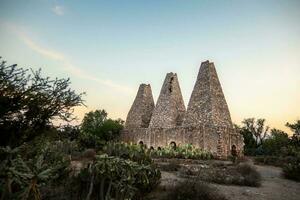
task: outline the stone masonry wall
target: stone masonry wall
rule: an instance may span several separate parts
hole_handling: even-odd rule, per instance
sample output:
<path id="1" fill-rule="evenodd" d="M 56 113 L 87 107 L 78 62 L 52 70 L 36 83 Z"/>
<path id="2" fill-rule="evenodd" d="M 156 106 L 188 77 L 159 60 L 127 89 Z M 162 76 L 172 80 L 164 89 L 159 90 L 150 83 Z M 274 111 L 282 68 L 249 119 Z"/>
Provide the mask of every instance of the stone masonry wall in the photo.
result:
<path id="1" fill-rule="evenodd" d="M 149 84 L 141 84 L 139 87 L 136 97 L 127 116 L 127 117 L 125 125 L 126 128 L 144 128 L 148 127 L 151 119 L 152 114 L 154 107 L 154 102 L 151 87 Z"/>
<path id="2" fill-rule="evenodd" d="M 168 146 L 171 142 L 175 142 L 177 144 L 175 145 L 191 144 L 196 147 L 200 148 L 204 147 L 203 133 L 204 129 L 203 127 L 195 127 L 191 128 L 187 127 L 176 127 L 172 128 L 149 128 L 129 129 L 123 130 L 122 137 L 122 141 L 128 142 L 132 142 L 137 144 L 142 141 L 147 147 L 151 147 L 151 146 L 155 148 Z"/>
<path id="3" fill-rule="evenodd" d="M 207 61 L 201 63 L 201 64 L 196 82 L 190 99 L 185 117 L 183 124 L 186 126 L 194 126 L 200 123 L 209 124 L 216 126 L 227 126 L 232 127 L 232 123 L 228 107 L 220 84 L 214 64 Z"/>
<path id="4" fill-rule="evenodd" d="M 241 152 L 243 145 L 240 141 L 236 134 L 231 135 L 234 131 L 233 129 L 221 127 L 221 128 L 212 127 L 205 125 L 207 126 L 189 127 L 161 128 L 149 128 L 127 129 L 123 131 L 122 135 L 122 141 L 127 142 L 131 142 L 137 144 L 141 142 L 149 148 L 151 147 L 155 148 L 169 146 L 171 142 L 175 142 L 177 146 L 187 144 L 191 144 L 197 148 L 209 151 L 214 155 L 219 158 L 226 157 L 231 154 L 230 150 L 232 145 L 236 145 L 238 152 Z M 231 143 L 228 143 L 230 139 L 232 135 Z"/>
<path id="5" fill-rule="evenodd" d="M 231 154 L 231 149 L 234 145 L 239 153 L 242 153 L 244 143 L 241 135 L 237 133 L 232 124 L 230 114 L 214 64 L 207 61 L 201 63 L 197 79 L 186 112 L 178 80 L 176 73 L 167 73 L 155 108 L 150 85 L 141 84 L 139 90 L 132 106 L 128 114 L 125 127 L 121 134 L 121 140 L 125 142 L 130 142 L 137 143 L 142 142 L 149 147 L 155 148 L 168 146 L 171 142 L 175 142 L 176 145 L 191 144 L 196 147 L 209 151 L 219 158 L 226 157 Z"/>
<path id="6" fill-rule="evenodd" d="M 160 93 L 158 100 L 151 119 L 149 127 L 154 128 L 170 128 L 174 127 L 179 126 L 181 125 L 184 117 L 185 111 L 185 107 L 178 80 L 176 73 L 168 73 L 165 79 L 162 87 Z"/>

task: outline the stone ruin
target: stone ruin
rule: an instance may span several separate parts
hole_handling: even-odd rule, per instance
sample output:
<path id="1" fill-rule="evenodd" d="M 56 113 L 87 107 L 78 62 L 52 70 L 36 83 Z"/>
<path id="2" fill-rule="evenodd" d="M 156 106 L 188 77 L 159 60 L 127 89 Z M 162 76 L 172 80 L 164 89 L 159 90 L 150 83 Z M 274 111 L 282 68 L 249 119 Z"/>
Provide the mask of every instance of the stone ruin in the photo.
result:
<path id="1" fill-rule="evenodd" d="M 135 99 L 126 119 L 125 127 L 121 134 L 122 141 L 143 144 L 153 148 L 165 147 L 172 144 L 178 146 L 186 144 L 190 144 L 198 148 L 209 151 L 218 158 L 225 158 L 231 154 L 231 149 L 235 148 L 240 155 L 244 145 L 242 136 L 236 132 L 233 126 L 228 107 L 217 74 L 214 63 L 207 61 L 201 63 L 199 73 L 186 111 L 178 80 L 176 73 L 167 73 L 155 107 L 152 93 L 151 86 L 146 84 L 141 84 Z"/>

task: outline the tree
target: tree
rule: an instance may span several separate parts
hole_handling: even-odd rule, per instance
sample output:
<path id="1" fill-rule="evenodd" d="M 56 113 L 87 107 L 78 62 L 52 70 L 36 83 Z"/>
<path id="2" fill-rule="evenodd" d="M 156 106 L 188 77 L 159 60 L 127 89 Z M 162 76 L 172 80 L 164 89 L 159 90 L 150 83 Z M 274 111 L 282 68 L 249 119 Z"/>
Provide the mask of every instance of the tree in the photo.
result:
<path id="1" fill-rule="evenodd" d="M 263 148 L 265 153 L 271 155 L 278 155 L 282 153 L 282 148 L 286 148 L 288 146 L 289 142 L 288 134 L 283 131 L 276 129 L 272 129 L 271 132 L 270 137 L 265 140 L 263 144 Z"/>
<path id="2" fill-rule="evenodd" d="M 290 128 L 294 133 L 295 134 L 299 136 L 300 136 L 300 120 L 298 120 L 293 124 L 291 124 L 287 122 L 286 125 L 286 126 Z"/>
<path id="3" fill-rule="evenodd" d="M 85 136 L 85 140 L 90 140 L 85 142 L 89 145 L 91 145 L 91 143 L 96 144 L 92 142 L 90 141 L 93 139 L 95 143 L 97 139 L 98 140 L 103 141 L 107 141 L 112 140 L 117 137 L 120 131 L 123 127 L 123 125 L 124 121 L 120 119 L 117 120 L 107 119 L 107 112 L 104 110 L 96 110 L 90 112 L 86 114 L 85 115 L 81 125 L 81 131 L 84 136 Z"/>
<path id="4" fill-rule="evenodd" d="M 82 122 L 81 129 L 84 133 L 88 133 L 92 135 L 97 135 L 100 131 L 100 130 L 107 118 L 108 113 L 104 110 L 94 110 L 96 111 L 91 111 L 86 114 L 85 115 Z"/>
<path id="5" fill-rule="evenodd" d="M 241 127 L 235 124 L 235 126 L 234 124 L 236 130 L 243 136 L 244 142 L 244 151 L 245 155 L 253 155 L 255 152 L 256 147 L 256 143 L 254 138 L 252 134 L 249 130 L 244 127 Z"/>
<path id="6" fill-rule="evenodd" d="M 103 125 L 100 130 L 101 130 L 100 132 L 102 133 L 103 137 L 104 140 L 107 141 L 115 139 L 119 134 L 121 129 L 123 128 L 123 125 L 124 121 L 120 119 L 116 120 L 108 119 L 103 123 Z"/>
<path id="7" fill-rule="evenodd" d="M 250 155 L 261 154 L 262 149 L 262 145 L 268 134 L 269 126 L 265 127 L 265 119 L 259 119 L 255 120 L 255 118 L 247 118 L 242 121 L 243 126 L 241 127 L 237 125 L 235 125 L 235 129 L 242 135 L 243 135 L 244 141 L 244 152 L 246 155 Z"/>
<path id="8" fill-rule="evenodd" d="M 267 125 L 265 128 L 265 119 L 259 119 L 255 120 L 255 118 L 247 118 L 249 119 L 244 119 L 244 121 L 242 122 L 244 126 L 241 128 L 252 134 L 253 138 L 254 138 L 256 147 L 258 147 L 262 145 L 268 133 L 269 128 Z"/>
<path id="9" fill-rule="evenodd" d="M 7 67 L 5 60 L 0 63 L 0 145 L 9 145 L 16 146 L 23 142 L 29 141 L 38 135 L 42 134 L 44 130 L 52 126 L 52 121 L 55 120 L 71 121 L 74 119 L 73 112 L 73 107 L 83 105 L 82 97 L 84 93 L 77 94 L 75 91 L 70 89 L 70 79 L 64 79 L 45 77 L 41 76 L 41 70 L 34 71 L 21 68 L 16 65 L 8 65 Z"/>
<path id="10" fill-rule="evenodd" d="M 294 124 L 286 123 L 286 126 L 290 128 L 293 132 L 294 133 L 291 139 L 291 143 L 299 148 L 300 148 L 300 120 L 297 120 Z"/>

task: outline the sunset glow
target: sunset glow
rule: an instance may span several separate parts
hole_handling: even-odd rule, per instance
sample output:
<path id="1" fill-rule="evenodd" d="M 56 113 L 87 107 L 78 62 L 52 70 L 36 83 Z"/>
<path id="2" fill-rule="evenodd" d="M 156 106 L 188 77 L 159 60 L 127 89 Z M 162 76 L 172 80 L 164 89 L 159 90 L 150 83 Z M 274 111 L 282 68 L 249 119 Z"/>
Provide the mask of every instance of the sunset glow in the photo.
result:
<path id="1" fill-rule="evenodd" d="M 240 124 L 243 119 L 251 117 L 267 119 L 267 125 L 292 133 L 285 127 L 285 122 L 293 122 L 300 118 L 300 0 L 278 1 L 189 1 L 135 1 L 42 1 L 34 0 L 18 1 L 2 0 L 0 8 L 0 56 L 10 64 L 16 64 L 25 68 L 41 68 L 43 73 L 52 77 L 71 77 L 72 87 L 79 92 L 87 92 L 85 98 L 87 107 L 76 108 L 75 112 L 80 120 L 87 111 L 98 109 L 105 109 L 111 118 L 121 118 L 125 120 L 140 83 L 151 83 L 154 99 L 157 100 L 165 74 L 169 72 L 177 73 L 186 107 L 191 94 L 201 62 L 207 60 L 214 62 L 234 123 Z"/>

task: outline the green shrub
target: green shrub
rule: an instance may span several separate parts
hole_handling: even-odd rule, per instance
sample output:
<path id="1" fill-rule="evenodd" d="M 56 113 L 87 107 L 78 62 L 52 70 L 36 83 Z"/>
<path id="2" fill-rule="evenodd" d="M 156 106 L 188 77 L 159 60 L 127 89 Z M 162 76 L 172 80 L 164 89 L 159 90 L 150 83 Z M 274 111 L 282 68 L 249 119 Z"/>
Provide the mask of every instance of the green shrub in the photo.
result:
<path id="1" fill-rule="evenodd" d="M 124 159 L 128 159 L 132 161 L 134 161 L 140 164 L 152 164 L 153 162 L 150 156 L 150 152 L 147 149 L 140 145 L 131 144 L 121 143 L 115 143 L 112 142 L 108 143 L 103 147 L 102 152 L 107 154 L 110 156 L 114 156 L 119 157 Z"/>
<path id="2" fill-rule="evenodd" d="M 115 120 L 109 119 L 107 117 L 108 113 L 104 110 L 94 110 L 96 111 L 91 111 L 85 114 L 84 118 L 83 118 L 80 130 L 81 131 L 80 138 L 81 144 L 86 148 L 95 148 L 99 147 L 98 141 L 100 141 L 105 142 L 114 140 L 118 138 L 121 130 L 123 129 L 123 125 L 124 121 L 120 119 Z"/>
<path id="3" fill-rule="evenodd" d="M 288 156 L 293 157 L 295 157 L 300 156 L 300 145 L 298 146 L 290 145 L 286 147 L 282 147 L 281 150 L 281 155 L 284 157 Z"/>
<path id="4" fill-rule="evenodd" d="M 159 171 L 152 165 L 145 165 L 116 157 L 109 156 L 105 154 L 97 156 L 95 161 L 81 170 L 78 176 L 73 176 L 70 185 L 71 187 L 70 198 L 83 199 L 108 199 L 112 198 L 119 199 L 131 199 L 151 190 L 157 185 L 161 176 Z"/>
<path id="5" fill-rule="evenodd" d="M 286 178 L 298 181 L 300 181 L 300 156 L 298 156 L 294 158 L 295 159 L 289 162 L 283 166 L 283 174 Z"/>
<path id="6" fill-rule="evenodd" d="M 203 160 L 212 159 L 213 157 L 211 153 L 207 151 L 196 148 L 193 146 L 189 144 L 186 145 L 180 146 L 179 146 L 175 148 L 171 147 L 165 147 L 160 149 L 162 150 L 154 150 L 151 152 L 151 156 L 153 157 L 160 158 L 175 158 L 194 159 L 201 159 Z"/>
<path id="7" fill-rule="evenodd" d="M 254 160 L 256 164 L 261 164 L 270 165 L 277 166 L 281 166 L 281 158 L 278 156 L 258 156 L 254 157 Z"/>
<path id="8" fill-rule="evenodd" d="M 199 180 L 188 180 L 176 185 L 173 189 L 170 190 L 166 198 L 163 199 L 167 200 L 226 200 L 226 198 L 218 193 L 215 189 L 204 183 Z"/>
<path id="9" fill-rule="evenodd" d="M 46 154 L 42 153 L 31 159 L 25 162 L 22 158 L 19 152 L 21 150 L 18 148 L 12 149 L 9 147 L 4 148 L 0 148 L 0 155 L 1 159 L 0 170 L 0 193 L 1 199 L 32 199 L 37 200 L 41 199 L 40 190 L 41 186 L 49 183 L 54 180 L 59 176 L 66 166 L 60 161 L 53 163 L 47 161 Z"/>

